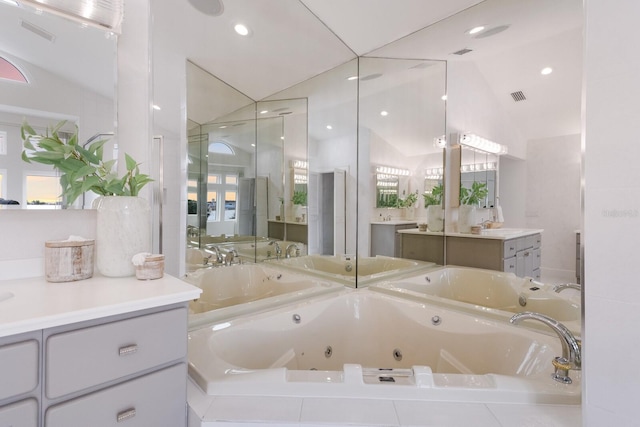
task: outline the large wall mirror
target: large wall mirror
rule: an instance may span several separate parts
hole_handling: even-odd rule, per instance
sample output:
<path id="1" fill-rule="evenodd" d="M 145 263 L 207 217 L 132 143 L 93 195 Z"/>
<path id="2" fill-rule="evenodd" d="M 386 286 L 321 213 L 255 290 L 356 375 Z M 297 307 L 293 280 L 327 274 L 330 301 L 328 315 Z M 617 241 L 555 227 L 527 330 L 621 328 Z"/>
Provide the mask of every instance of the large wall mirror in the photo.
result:
<path id="1" fill-rule="evenodd" d="M 56 15 L 34 9 L 26 5 L 16 6 L 0 2 L 0 61 L 15 71 L 13 77 L 9 74 L 0 79 L 0 140 L 0 198 L 17 202 L 19 208 L 49 209 L 62 207 L 58 179 L 52 168 L 39 164 L 23 162 L 20 157 L 22 146 L 20 127 L 25 119 L 40 133 L 62 120 L 67 120 L 66 133 L 73 133 L 77 124 L 79 141 L 83 143 L 93 138 L 110 138 L 105 150 L 105 160 L 111 157 L 117 145 L 114 135 L 116 116 L 115 108 L 116 68 L 116 36 L 105 31 L 71 21 Z M 94 194 L 88 194 L 83 198 L 79 198 L 74 207 L 90 207 Z"/>

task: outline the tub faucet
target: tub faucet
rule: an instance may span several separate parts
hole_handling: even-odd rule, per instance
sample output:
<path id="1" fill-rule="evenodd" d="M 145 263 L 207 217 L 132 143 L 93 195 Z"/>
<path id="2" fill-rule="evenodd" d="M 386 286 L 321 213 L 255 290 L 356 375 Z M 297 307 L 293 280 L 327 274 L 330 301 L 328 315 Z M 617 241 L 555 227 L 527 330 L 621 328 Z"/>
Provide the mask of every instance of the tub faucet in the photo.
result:
<path id="1" fill-rule="evenodd" d="M 239 258 L 236 250 L 232 248 L 225 254 L 224 263 L 227 266 L 231 266 L 235 258 Z"/>
<path id="2" fill-rule="evenodd" d="M 210 250 L 214 253 L 205 258 L 208 262 L 211 259 L 212 255 L 215 255 L 214 263 L 219 264 L 221 264 L 223 261 L 222 255 L 220 250 L 218 246 L 213 245 L 209 245 L 206 248 Z"/>
<path id="3" fill-rule="evenodd" d="M 273 240 L 269 242 L 268 245 L 275 245 L 276 258 L 279 260 L 282 254 L 282 250 L 279 245 L 277 241 Z"/>
<path id="4" fill-rule="evenodd" d="M 296 243 L 292 243 L 288 245 L 285 250 L 285 257 L 287 258 L 291 258 L 291 249 L 295 249 L 295 256 L 298 257 L 300 256 L 300 250 Z"/>
<path id="5" fill-rule="evenodd" d="M 581 344 L 568 329 L 561 323 L 550 317 L 543 314 L 532 312 L 522 312 L 514 315 L 509 321 L 515 325 L 527 319 L 540 321 L 551 328 L 556 333 L 560 339 L 562 347 L 562 356 L 553 358 L 552 363 L 555 368 L 552 379 L 569 385 L 572 381 L 569 375 L 569 369 L 581 370 Z"/>
<path id="6" fill-rule="evenodd" d="M 553 290 L 557 293 L 559 293 L 564 290 L 567 289 L 574 289 L 580 291 L 581 291 L 581 285 L 573 283 L 565 283 L 554 286 Z"/>

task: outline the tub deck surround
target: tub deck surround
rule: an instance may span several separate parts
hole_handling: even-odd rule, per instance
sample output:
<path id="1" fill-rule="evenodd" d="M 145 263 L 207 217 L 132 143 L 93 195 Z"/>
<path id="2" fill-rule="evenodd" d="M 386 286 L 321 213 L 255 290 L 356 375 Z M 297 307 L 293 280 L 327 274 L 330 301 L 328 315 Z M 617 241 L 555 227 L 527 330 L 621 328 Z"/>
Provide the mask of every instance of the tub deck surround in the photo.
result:
<path id="1" fill-rule="evenodd" d="M 559 339 L 554 336 L 429 304 L 363 289 L 345 290 L 339 293 L 319 296 L 272 310 L 211 324 L 189 333 L 189 370 L 191 378 L 206 394 L 214 396 L 288 396 L 326 398 L 331 397 L 387 399 L 434 400 L 456 402 L 483 402 L 580 404 L 581 388 L 580 372 L 572 372 L 573 384 L 565 385 L 552 380 L 552 358 L 562 353 Z"/>
<path id="2" fill-rule="evenodd" d="M 308 255 L 306 256 L 276 260 L 268 260 L 267 262 L 275 266 L 305 274 L 311 275 L 340 283 L 355 288 L 357 274 L 357 286 L 363 286 L 374 282 L 428 269 L 434 267 L 435 263 L 408 259 L 383 256 L 367 257 L 357 257 L 353 255 Z"/>
<path id="3" fill-rule="evenodd" d="M 156 280 L 140 281 L 134 277 L 120 278 L 109 278 L 97 275 L 92 278 L 75 282 L 53 283 L 46 282 L 43 277 L 0 281 L 0 295 L 13 294 L 10 298 L 0 300 L 0 337 L 90 320 L 166 305 L 188 301 L 197 298 L 202 291 L 198 288 L 168 275 Z"/>
<path id="4" fill-rule="evenodd" d="M 340 284 L 318 279 L 312 276 L 297 274 L 288 270 L 276 269 L 275 266 L 264 264 L 244 264 L 227 267 L 220 267 L 201 270 L 187 275 L 186 281 L 202 289 L 202 293 L 198 299 L 190 302 L 189 328 L 193 329 L 216 321 L 275 307 L 280 305 L 326 293 L 342 291 L 344 287 Z"/>
<path id="5" fill-rule="evenodd" d="M 370 287 L 375 291 L 400 296 L 419 302 L 425 302 L 489 318 L 506 322 L 516 313 L 530 311 L 545 314 L 564 324 L 577 337 L 581 337 L 581 303 L 579 294 L 566 292 L 556 293 L 551 285 L 538 282 L 528 278 L 521 278 L 509 273 L 467 267 L 447 266 L 438 268 L 410 277 L 377 283 Z M 521 325 L 551 333 L 549 328 L 537 322 L 526 322 Z"/>

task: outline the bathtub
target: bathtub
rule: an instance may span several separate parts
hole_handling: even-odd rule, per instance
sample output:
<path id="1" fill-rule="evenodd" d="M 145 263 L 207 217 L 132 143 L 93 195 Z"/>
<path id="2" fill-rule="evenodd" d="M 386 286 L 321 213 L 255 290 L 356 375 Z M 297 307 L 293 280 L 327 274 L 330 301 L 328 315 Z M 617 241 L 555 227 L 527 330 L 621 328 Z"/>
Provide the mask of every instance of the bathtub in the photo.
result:
<path id="1" fill-rule="evenodd" d="M 282 267 L 311 274 L 354 287 L 356 283 L 356 271 L 358 286 L 364 286 L 379 280 L 388 279 L 399 275 L 418 271 L 433 267 L 435 263 L 383 256 L 367 257 L 358 257 L 347 255 L 308 255 L 306 256 L 293 258 L 267 261 L 276 263 Z"/>
<path id="2" fill-rule="evenodd" d="M 564 324 L 577 336 L 581 336 L 581 305 L 579 299 L 566 297 L 570 293 L 560 294 L 554 292 L 551 286 L 533 281 L 529 278 L 521 278 L 509 273 L 466 267 L 443 267 L 410 277 L 406 277 L 400 280 L 374 284 L 375 291 L 398 294 L 418 300 L 426 300 L 430 302 L 498 319 L 507 320 L 517 312 L 532 311 L 547 315 Z M 531 324 L 531 327 L 545 329 L 544 325 Z"/>
<path id="3" fill-rule="evenodd" d="M 315 295 L 343 290 L 341 285 L 304 276 L 289 272 L 284 272 L 261 265 L 251 264 L 244 264 L 225 267 L 219 267 L 199 270 L 186 276 L 185 280 L 203 290 L 199 298 L 189 303 L 189 323 L 191 329 L 221 318 L 226 318 L 274 306 Z"/>
<path id="4" fill-rule="evenodd" d="M 190 332 L 188 341 L 189 373 L 192 380 L 206 393 L 213 396 L 234 395 L 317 397 L 346 397 L 481 402 L 580 404 L 581 373 L 572 371 L 573 384 L 561 384 L 551 378 L 553 357 L 561 354 L 560 341 L 556 336 L 390 295 L 379 293 L 366 288 L 321 296 L 254 315 L 213 324 Z"/>
<path id="5" fill-rule="evenodd" d="M 277 259 L 276 247 L 268 242 L 256 242 L 258 243 L 240 246 L 236 248 L 239 256 L 244 259 L 259 262 L 269 259 Z M 294 244 L 300 251 L 300 256 L 306 255 L 307 251 L 306 245 L 300 242 L 286 241 L 280 241 L 276 241 L 282 252 L 281 257 L 285 257 L 286 248 L 290 245 Z M 295 256 L 293 248 L 291 256 Z"/>

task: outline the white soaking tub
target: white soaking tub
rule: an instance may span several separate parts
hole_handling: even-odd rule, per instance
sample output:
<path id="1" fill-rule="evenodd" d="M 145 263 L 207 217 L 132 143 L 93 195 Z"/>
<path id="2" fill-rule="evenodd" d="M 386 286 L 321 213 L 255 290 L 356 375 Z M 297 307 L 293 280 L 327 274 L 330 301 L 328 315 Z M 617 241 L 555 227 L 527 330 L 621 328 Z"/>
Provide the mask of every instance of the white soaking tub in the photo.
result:
<path id="1" fill-rule="evenodd" d="M 392 278 L 401 275 L 434 267 L 435 263 L 383 256 L 367 257 L 358 257 L 347 255 L 308 255 L 306 256 L 276 260 L 268 260 L 280 266 L 342 283 L 349 286 L 354 287 L 356 280 L 356 269 L 357 271 L 357 282 L 360 287 L 377 281 Z"/>
<path id="2" fill-rule="evenodd" d="M 223 318 L 273 306 L 319 294 L 339 291 L 343 289 L 341 285 L 286 271 L 277 270 L 264 265 L 250 264 L 244 264 L 204 269 L 200 270 L 187 276 L 185 280 L 203 290 L 199 298 L 189 303 L 190 314 L 189 319 L 190 328 Z"/>
<path id="3" fill-rule="evenodd" d="M 577 298 L 567 298 L 568 293 L 560 294 L 554 292 L 552 286 L 533 281 L 529 278 L 521 278 L 509 273 L 466 267 L 447 266 L 395 281 L 387 281 L 374 285 L 375 290 L 387 293 L 394 293 L 420 301 L 427 301 L 493 318 L 507 320 L 516 313 L 527 311 L 537 312 L 549 316 L 565 325 L 578 337 L 581 333 L 581 304 Z M 546 329 L 544 325 L 531 322 L 530 327 Z"/>
<path id="4" fill-rule="evenodd" d="M 558 337 L 442 308 L 375 292 L 366 288 L 321 296 L 254 315 L 212 324 L 189 333 L 189 372 L 192 379 L 205 393 L 213 396 L 238 395 L 315 397 L 353 397 L 391 399 L 424 399 L 445 401 L 580 404 L 581 373 L 570 371 L 574 382 L 566 386 L 551 379 L 553 357 L 562 354 Z"/>

